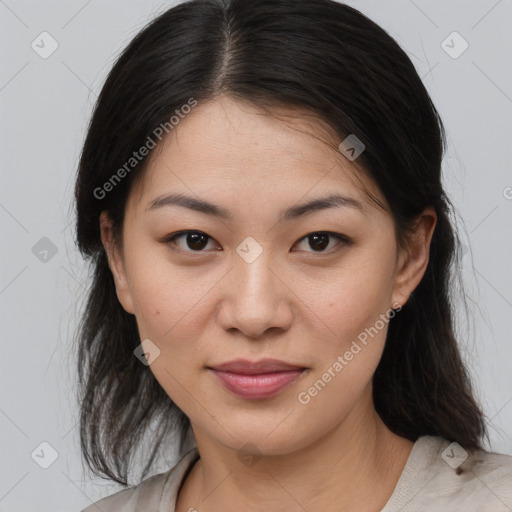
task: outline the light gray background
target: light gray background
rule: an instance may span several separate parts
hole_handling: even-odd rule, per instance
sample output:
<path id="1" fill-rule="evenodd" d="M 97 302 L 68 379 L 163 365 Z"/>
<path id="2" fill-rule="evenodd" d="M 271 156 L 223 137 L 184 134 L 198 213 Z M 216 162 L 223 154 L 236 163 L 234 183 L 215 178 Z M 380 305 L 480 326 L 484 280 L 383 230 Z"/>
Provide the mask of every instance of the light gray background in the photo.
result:
<path id="1" fill-rule="evenodd" d="M 115 56 L 147 21 L 172 3 L 138 0 L 46 1 L 0 0 L 2 66 L 0 81 L 1 128 L 0 147 L 2 167 L 0 196 L 1 256 L 0 295 L 2 330 L 0 417 L 1 445 L 0 512 L 77 511 L 119 488 L 91 478 L 84 470 L 79 453 L 72 336 L 82 301 L 88 271 L 74 247 L 71 201 L 76 165 L 92 107 Z M 464 273 L 473 306 L 474 323 L 462 336 L 477 392 L 491 421 L 492 449 L 512 454 L 512 268 L 512 175 L 510 162 L 512 97 L 511 48 L 512 0 L 447 1 L 443 0 L 365 0 L 348 2 L 388 30 L 411 56 L 446 124 L 450 145 L 444 163 L 446 187 L 460 214 L 465 244 Z M 48 59 L 42 59 L 30 46 L 43 30 L 49 32 L 60 46 Z M 454 60 L 440 45 L 455 30 L 470 44 L 467 50 Z M 56 246 L 57 254 L 48 253 L 45 263 L 31 249 L 45 236 Z M 38 447 L 46 441 L 58 452 L 58 459 L 46 470 L 34 461 L 48 459 L 51 449 Z M 447 40 L 452 53 L 462 48 L 460 40 Z M 40 457 L 30 458 L 35 448 Z"/>

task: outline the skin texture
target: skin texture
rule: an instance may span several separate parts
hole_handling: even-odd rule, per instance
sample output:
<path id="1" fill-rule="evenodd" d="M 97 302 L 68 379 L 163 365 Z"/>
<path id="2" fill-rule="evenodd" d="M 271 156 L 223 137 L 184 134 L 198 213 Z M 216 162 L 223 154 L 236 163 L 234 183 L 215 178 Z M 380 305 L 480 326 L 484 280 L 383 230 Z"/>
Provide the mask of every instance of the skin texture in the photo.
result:
<path id="1" fill-rule="evenodd" d="M 201 457 L 181 487 L 176 510 L 224 511 L 237 510 L 293 511 L 298 510 L 376 511 L 383 507 L 391 494 L 414 444 L 390 432 L 373 409 L 371 380 L 384 348 L 387 322 L 340 371 L 305 404 L 298 400 L 299 393 L 307 391 L 351 346 L 356 337 L 394 307 L 404 304 L 425 273 L 436 214 L 429 208 L 417 219 L 415 233 L 406 251 L 397 251 L 393 218 L 368 197 L 361 183 L 388 208 L 378 187 L 339 152 L 313 134 L 321 133 L 322 124 L 297 113 L 284 123 L 248 105 L 225 96 L 196 107 L 154 152 L 145 173 L 128 198 L 121 248 L 114 243 L 108 215 L 103 212 L 99 223 L 121 306 L 136 317 L 141 340 L 149 339 L 161 351 L 149 368 L 169 396 L 189 417 Z M 272 399 L 246 400 L 229 393 L 206 367 L 239 358 L 255 361 L 273 357 L 308 368 L 299 379 Z M 214 203 L 232 212 L 233 220 L 221 219 L 180 206 L 165 206 L 147 211 L 148 205 L 158 196 L 177 192 Z M 279 211 L 335 192 L 358 200 L 365 208 L 337 207 L 316 211 L 297 219 L 281 221 Z M 250 235 L 260 246 L 263 252 L 249 264 L 235 249 Z M 188 243 L 186 234 L 172 243 L 164 239 L 180 230 L 198 230 L 208 235 L 200 249 Z M 349 236 L 350 244 L 332 236 L 319 251 L 308 236 L 320 230 Z M 250 464 L 241 460 L 240 454 L 255 455 Z"/>

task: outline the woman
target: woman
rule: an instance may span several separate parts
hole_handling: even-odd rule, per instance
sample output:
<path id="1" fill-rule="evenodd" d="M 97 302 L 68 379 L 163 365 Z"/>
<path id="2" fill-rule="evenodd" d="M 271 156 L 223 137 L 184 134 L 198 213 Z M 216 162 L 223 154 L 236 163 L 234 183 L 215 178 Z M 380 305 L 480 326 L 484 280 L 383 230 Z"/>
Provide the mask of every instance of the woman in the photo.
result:
<path id="1" fill-rule="evenodd" d="M 456 275 L 457 237 L 450 220 L 451 206 L 441 184 L 441 164 L 445 142 L 441 120 L 410 60 L 386 32 L 353 8 L 328 0 L 190 0 L 164 12 L 135 37 L 112 68 L 98 99 L 81 156 L 76 186 L 78 247 L 94 264 L 93 282 L 79 335 L 79 378 L 81 386 L 81 441 L 85 460 L 96 473 L 125 485 L 133 456 L 145 440 L 143 481 L 90 506 L 85 511 L 287 511 L 512 510 L 512 457 L 484 451 L 485 423 L 457 347 L 451 298 Z M 154 461 L 177 433 L 181 459 L 172 469 L 145 479 Z M 189 433 L 194 446 L 184 450 Z"/>

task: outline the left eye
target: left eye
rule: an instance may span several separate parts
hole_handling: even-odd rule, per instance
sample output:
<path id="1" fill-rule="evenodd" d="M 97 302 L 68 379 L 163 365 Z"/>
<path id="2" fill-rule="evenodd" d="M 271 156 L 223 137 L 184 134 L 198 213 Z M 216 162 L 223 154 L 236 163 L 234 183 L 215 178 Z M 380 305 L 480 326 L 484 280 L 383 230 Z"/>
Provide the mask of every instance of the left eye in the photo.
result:
<path id="1" fill-rule="evenodd" d="M 165 240 L 166 243 L 173 245 L 186 252 L 204 252 L 209 240 L 214 241 L 214 239 L 210 237 L 205 233 L 200 231 L 183 231 L 172 235 Z M 307 243 L 314 252 L 320 253 L 327 252 L 325 249 L 329 246 L 332 238 L 336 239 L 340 242 L 336 245 L 346 245 L 350 244 L 350 239 L 345 235 L 328 232 L 315 232 L 307 235 L 299 240 L 295 245 L 300 245 L 300 243 Z M 185 239 L 184 246 L 175 242 L 180 239 Z"/>
<path id="2" fill-rule="evenodd" d="M 299 245 L 304 242 L 308 244 L 309 247 L 313 249 L 313 252 L 329 252 L 324 249 L 330 245 L 330 239 L 335 238 L 342 242 L 337 245 L 346 245 L 350 243 L 350 239 L 344 235 L 328 232 L 315 232 L 305 236 L 299 241 Z"/>
<path id="3" fill-rule="evenodd" d="M 202 250 L 207 243 L 208 239 L 213 240 L 213 239 L 204 233 L 199 231 L 182 231 L 184 232 L 177 233 L 167 238 L 166 242 L 172 245 L 177 245 L 181 249 L 187 252 L 203 252 Z M 174 241 L 178 239 L 185 237 L 185 245 L 189 247 L 189 250 L 185 247 L 181 247 Z"/>

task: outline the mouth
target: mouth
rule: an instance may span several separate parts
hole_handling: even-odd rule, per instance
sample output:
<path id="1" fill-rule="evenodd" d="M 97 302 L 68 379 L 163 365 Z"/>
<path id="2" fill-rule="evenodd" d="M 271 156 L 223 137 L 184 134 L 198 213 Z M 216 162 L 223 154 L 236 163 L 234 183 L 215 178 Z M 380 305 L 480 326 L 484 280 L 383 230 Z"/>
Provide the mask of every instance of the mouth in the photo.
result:
<path id="1" fill-rule="evenodd" d="M 296 365 L 273 359 L 267 359 L 257 362 L 253 362 L 246 360 L 237 360 L 213 366 L 208 368 L 223 386 L 229 391 L 239 397 L 246 399 L 263 399 L 272 397 L 276 395 L 300 378 L 303 373 L 307 370 L 307 367 Z"/>

